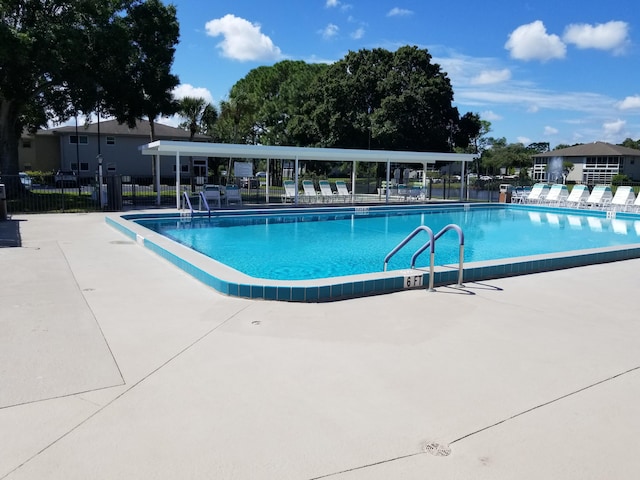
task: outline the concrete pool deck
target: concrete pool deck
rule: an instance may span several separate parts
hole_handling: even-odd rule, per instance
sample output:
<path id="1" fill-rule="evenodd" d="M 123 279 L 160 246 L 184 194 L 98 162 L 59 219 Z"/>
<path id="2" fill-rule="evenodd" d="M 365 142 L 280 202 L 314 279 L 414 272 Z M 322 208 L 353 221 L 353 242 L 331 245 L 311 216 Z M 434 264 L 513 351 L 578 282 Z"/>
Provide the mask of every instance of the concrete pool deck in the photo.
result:
<path id="1" fill-rule="evenodd" d="M 422 289 L 323 304 L 258 301 L 222 296 L 104 223 L 104 214 L 21 215 L 0 224 L 2 281 L 0 292 L 0 479 L 218 478 L 231 479 L 443 479 L 636 478 L 640 476 L 637 435 L 640 430 L 640 324 L 634 311 L 640 259 L 467 284 L 464 290 L 440 287 L 433 294 Z"/>

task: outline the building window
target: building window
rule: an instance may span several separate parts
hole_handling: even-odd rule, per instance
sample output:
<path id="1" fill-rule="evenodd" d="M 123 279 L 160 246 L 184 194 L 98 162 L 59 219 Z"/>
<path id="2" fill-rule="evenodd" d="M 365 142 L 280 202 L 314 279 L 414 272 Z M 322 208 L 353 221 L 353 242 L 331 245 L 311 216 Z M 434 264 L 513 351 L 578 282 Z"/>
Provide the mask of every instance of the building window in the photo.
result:
<path id="1" fill-rule="evenodd" d="M 88 137 L 85 135 L 80 135 L 78 136 L 74 135 L 70 135 L 69 140 L 70 144 L 77 144 L 84 145 L 88 144 Z"/>
<path id="2" fill-rule="evenodd" d="M 188 173 L 189 171 L 189 165 L 187 164 L 182 164 L 181 167 L 181 172 L 184 173 Z M 175 174 L 176 168 L 175 163 L 173 166 L 173 171 Z"/>
<path id="3" fill-rule="evenodd" d="M 79 171 L 81 172 L 85 172 L 89 171 L 89 166 L 88 162 L 81 162 Z M 71 165 L 71 170 L 76 171 L 78 171 L 78 164 L 74 162 L 72 162 Z"/>
<path id="4" fill-rule="evenodd" d="M 115 137 L 113 136 L 107 136 L 106 139 L 106 144 L 109 145 L 115 145 L 116 141 Z"/>
<path id="5" fill-rule="evenodd" d="M 26 139 L 22 141 L 22 147 L 26 149 L 27 148 L 31 148 L 31 140 L 26 140 Z"/>

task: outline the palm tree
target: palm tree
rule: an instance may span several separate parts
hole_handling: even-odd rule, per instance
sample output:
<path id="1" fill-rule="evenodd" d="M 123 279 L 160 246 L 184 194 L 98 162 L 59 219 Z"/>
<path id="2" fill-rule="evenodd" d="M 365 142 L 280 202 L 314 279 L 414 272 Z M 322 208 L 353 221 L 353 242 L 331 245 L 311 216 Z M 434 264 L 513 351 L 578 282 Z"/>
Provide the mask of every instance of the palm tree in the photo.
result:
<path id="1" fill-rule="evenodd" d="M 178 126 L 190 132 L 190 140 L 191 142 L 197 133 L 212 136 L 214 126 L 218 119 L 218 112 L 216 108 L 213 104 L 207 102 L 204 98 L 189 97 L 185 97 L 178 101 L 178 115 L 186 119 Z"/>
<path id="2" fill-rule="evenodd" d="M 197 133 L 210 134 L 217 119 L 217 111 L 215 107 L 202 98 L 190 97 L 184 97 L 179 102 L 178 111 L 178 115 L 184 118 L 185 122 L 181 123 L 179 127 L 189 130 L 190 134 L 189 141 L 192 141 Z M 190 157 L 190 171 L 192 172 L 191 183 L 192 191 L 194 190 L 193 177 L 194 170 L 193 161 L 193 157 Z"/>

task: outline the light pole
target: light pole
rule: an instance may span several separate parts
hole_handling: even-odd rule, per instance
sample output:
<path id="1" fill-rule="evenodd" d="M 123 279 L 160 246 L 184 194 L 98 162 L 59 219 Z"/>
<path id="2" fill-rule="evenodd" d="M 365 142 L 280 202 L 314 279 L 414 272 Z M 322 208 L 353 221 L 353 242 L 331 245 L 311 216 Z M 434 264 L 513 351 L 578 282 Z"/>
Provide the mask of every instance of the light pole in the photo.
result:
<path id="1" fill-rule="evenodd" d="M 97 90 L 98 97 L 97 112 L 97 129 L 98 153 L 96 158 L 98 165 L 98 192 L 100 209 L 102 210 L 104 208 L 103 195 L 103 167 L 102 169 L 103 158 L 101 152 L 101 146 L 100 123 L 100 110 L 102 87 L 98 85 Z"/>

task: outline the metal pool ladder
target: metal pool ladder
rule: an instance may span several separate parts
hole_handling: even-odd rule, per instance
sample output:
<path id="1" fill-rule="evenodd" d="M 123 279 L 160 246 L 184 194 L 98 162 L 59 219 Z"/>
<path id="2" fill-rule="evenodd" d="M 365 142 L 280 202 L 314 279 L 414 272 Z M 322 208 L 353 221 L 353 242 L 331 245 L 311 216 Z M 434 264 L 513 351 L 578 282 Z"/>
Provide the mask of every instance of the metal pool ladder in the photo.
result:
<path id="1" fill-rule="evenodd" d="M 435 243 L 443 234 L 450 230 L 454 230 L 458 233 L 459 243 L 459 263 L 458 282 L 456 286 L 463 287 L 464 238 L 464 234 L 461 228 L 455 224 L 448 224 L 438 232 L 435 236 L 433 232 L 429 227 L 421 225 L 413 231 L 403 240 L 385 257 L 383 270 L 387 271 L 388 261 L 411 240 L 422 231 L 426 231 L 429 236 L 429 240 L 412 255 L 410 268 L 414 269 L 417 257 L 428 248 L 430 248 L 429 291 L 434 291 L 434 271 Z"/>

